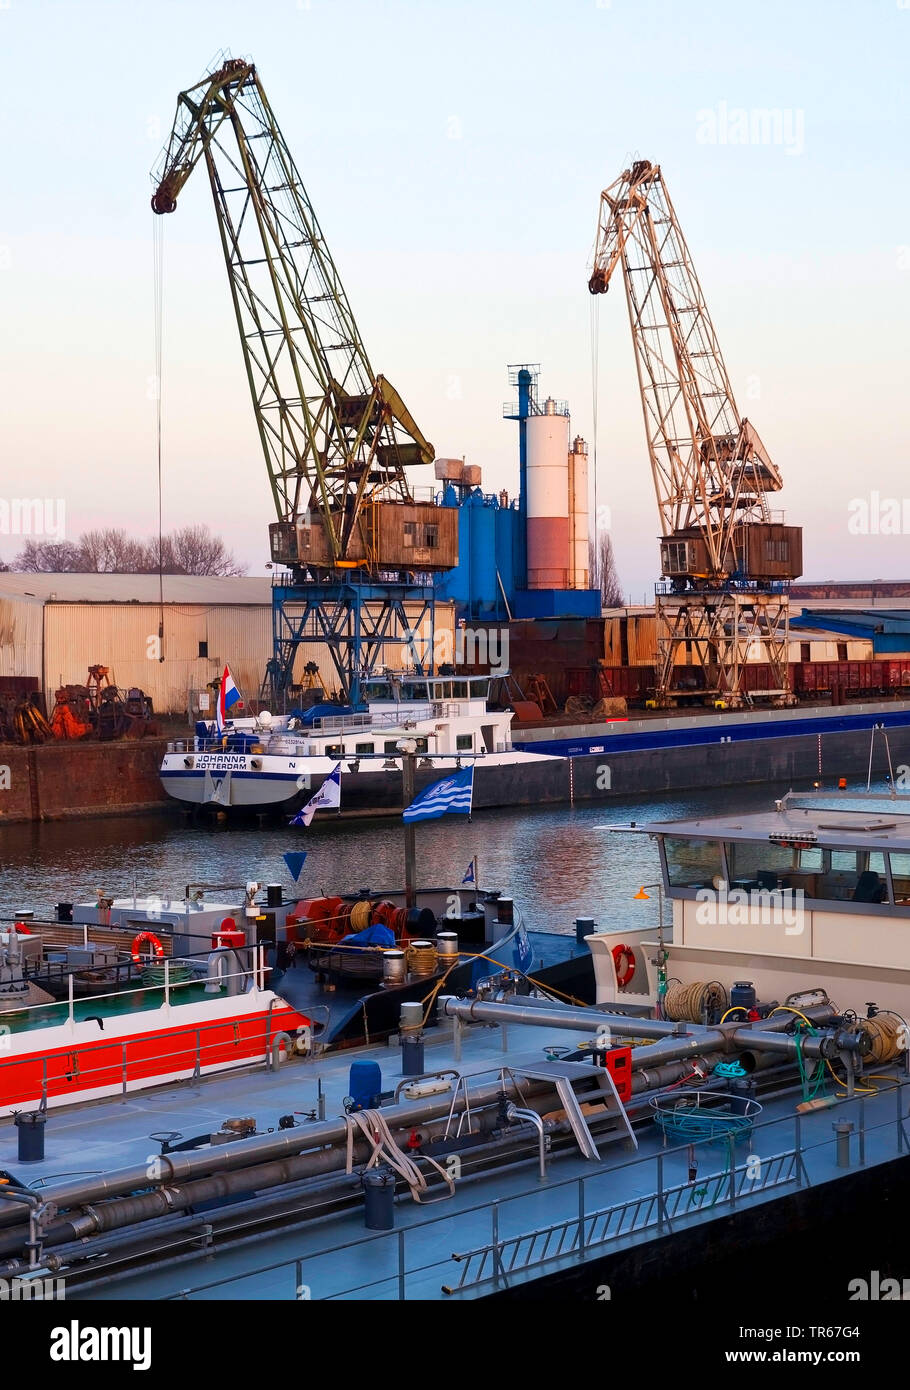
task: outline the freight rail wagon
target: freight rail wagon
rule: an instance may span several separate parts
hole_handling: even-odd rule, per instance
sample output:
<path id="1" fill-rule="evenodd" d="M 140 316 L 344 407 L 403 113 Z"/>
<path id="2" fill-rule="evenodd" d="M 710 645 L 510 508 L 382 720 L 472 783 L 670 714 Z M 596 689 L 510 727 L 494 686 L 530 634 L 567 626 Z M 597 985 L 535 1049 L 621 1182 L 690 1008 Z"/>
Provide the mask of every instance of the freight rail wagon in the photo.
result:
<path id="1" fill-rule="evenodd" d="M 883 694 L 898 694 L 910 690 L 910 657 L 862 661 L 858 660 L 793 662 L 789 664 L 790 688 L 798 698 L 808 700 L 831 696 L 838 698 L 858 698 Z M 655 666 L 613 666 L 596 669 L 567 668 L 564 673 L 566 695 L 588 695 L 596 699 L 605 693 L 626 699 L 631 706 L 642 707 L 653 696 L 656 683 Z M 777 688 L 777 678 L 768 663 L 747 663 L 743 668 L 743 690 L 756 695 Z M 694 699 L 704 690 L 704 672 L 697 666 L 681 666 L 674 669 L 674 683 L 677 689 L 690 688 Z"/>

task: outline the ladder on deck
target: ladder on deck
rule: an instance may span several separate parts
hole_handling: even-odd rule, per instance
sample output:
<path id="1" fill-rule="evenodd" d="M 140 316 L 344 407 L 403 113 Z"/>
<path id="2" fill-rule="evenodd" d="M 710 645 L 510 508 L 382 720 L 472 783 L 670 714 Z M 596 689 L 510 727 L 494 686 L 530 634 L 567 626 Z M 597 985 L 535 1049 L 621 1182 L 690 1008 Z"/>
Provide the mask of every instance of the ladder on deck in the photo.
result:
<path id="1" fill-rule="evenodd" d="M 552 1082 L 582 1156 L 591 1161 L 600 1161 L 600 1152 L 588 1124 L 583 1105 L 594 1104 L 616 1120 L 615 1129 L 601 1137 L 601 1142 L 630 1141 L 634 1149 L 638 1149 L 638 1142 L 610 1071 L 605 1068 L 588 1063 L 568 1061 L 555 1061 L 528 1067 L 517 1065 L 503 1068 L 503 1076 L 509 1075 L 520 1094 L 518 1079 Z"/>

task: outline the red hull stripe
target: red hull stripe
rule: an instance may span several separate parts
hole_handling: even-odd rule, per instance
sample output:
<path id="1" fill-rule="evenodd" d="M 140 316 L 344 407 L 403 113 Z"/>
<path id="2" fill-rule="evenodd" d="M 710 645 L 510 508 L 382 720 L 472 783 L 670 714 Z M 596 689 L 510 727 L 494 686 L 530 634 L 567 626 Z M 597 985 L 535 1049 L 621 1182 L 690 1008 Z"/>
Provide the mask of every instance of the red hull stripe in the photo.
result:
<path id="1" fill-rule="evenodd" d="M 46 1082 L 48 1100 L 84 1095 L 100 1088 L 122 1087 L 124 1056 L 126 1061 L 126 1080 L 130 1088 L 165 1080 L 178 1073 L 192 1072 L 198 1061 L 201 1069 L 214 1070 L 265 1057 L 267 1029 L 270 1044 L 279 1031 L 292 1034 L 310 1020 L 288 1007 L 273 1009 L 270 1018 L 265 1012 L 225 1019 L 216 1023 L 123 1036 L 107 1042 L 84 1044 L 5 1060 L 0 1068 L 0 1106 L 9 1108 L 40 1100 Z"/>

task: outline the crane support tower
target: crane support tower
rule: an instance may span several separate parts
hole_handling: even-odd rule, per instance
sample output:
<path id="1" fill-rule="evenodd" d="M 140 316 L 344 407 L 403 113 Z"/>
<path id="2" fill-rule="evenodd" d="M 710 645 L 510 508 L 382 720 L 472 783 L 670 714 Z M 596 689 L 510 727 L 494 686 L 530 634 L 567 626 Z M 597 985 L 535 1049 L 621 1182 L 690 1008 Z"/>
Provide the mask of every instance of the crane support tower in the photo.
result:
<path id="1" fill-rule="evenodd" d="M 589 289 L 592 294 L 606 293 L 616 268 L 621 266 L 631 327 L 649 456 L 661 519 L 661 579 L 656 588 L 658 659 L 656 703 L 667 707 L 692 694 L 699 666 L 705 695 L 734 707 L 744 702 L 743 665 L 750 660 L 767 661 L 774 674 L 768 694 L 779 703 L 790 703 L 788 664 L 789 582 L 802 572 L 802 533 L 769 510 L 767 494 L 781 490 L 782 479 L 753 425 L 739 414 L 720 348 L 683 234 L 658 166 L 639 159 L 602 193 L 597 238 Z"/>
<path id="2" fill-rule="evenodd" d="M 387 644 L 408 642 L 411 629 L 426 620 L 432 637 L 434 575 L 457 564 L 457 517 L 454 511 L 414 497 L 405 468 L 433 463 L 434 452 L 392 385 L 371 367 L 344 290 L 313 209 L 252 62 L 227 57 L 197 85 L 180 94 L 173 131 L 153 176 L 152 208 L 158 215 L 171 213 L 192 170 L 203 160 L 208 174 L 254 410 L 278 520 L 270 526 L 271 559 L 278 568 L 273 583 L 273 658 L 269 664 L 273 701 L 282 704 L 293 681 L 295 660 L 302 643 L 325 643 L 345 698 L 359 704 L 361 677 L 378 663 Z"/>

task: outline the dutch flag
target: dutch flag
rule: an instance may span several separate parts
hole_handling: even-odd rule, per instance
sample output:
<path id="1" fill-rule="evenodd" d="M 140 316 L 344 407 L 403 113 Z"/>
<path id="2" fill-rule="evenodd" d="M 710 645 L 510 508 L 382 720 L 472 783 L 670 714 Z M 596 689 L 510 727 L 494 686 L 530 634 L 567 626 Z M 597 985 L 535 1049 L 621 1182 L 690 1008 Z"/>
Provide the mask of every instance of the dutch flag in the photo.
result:
<path id="1" fill-rule="evenodd" d="M 429 820 L 450 812 L 471 814 L 472 805 L 474 769 L 473 765 L 434 783 L 415 798 L 411 804 L 404 809 L 403 818 L 406 823 Z"/>
<path id="2" fill-rule="evenodd" d="M 239 691 L 227 666 L 226 665 L 221 681 L 216 707 L 216 727 L 219 733 L 223 731 L 227 722 L 235 717 L 243 707 L 243 702 Z"/>

